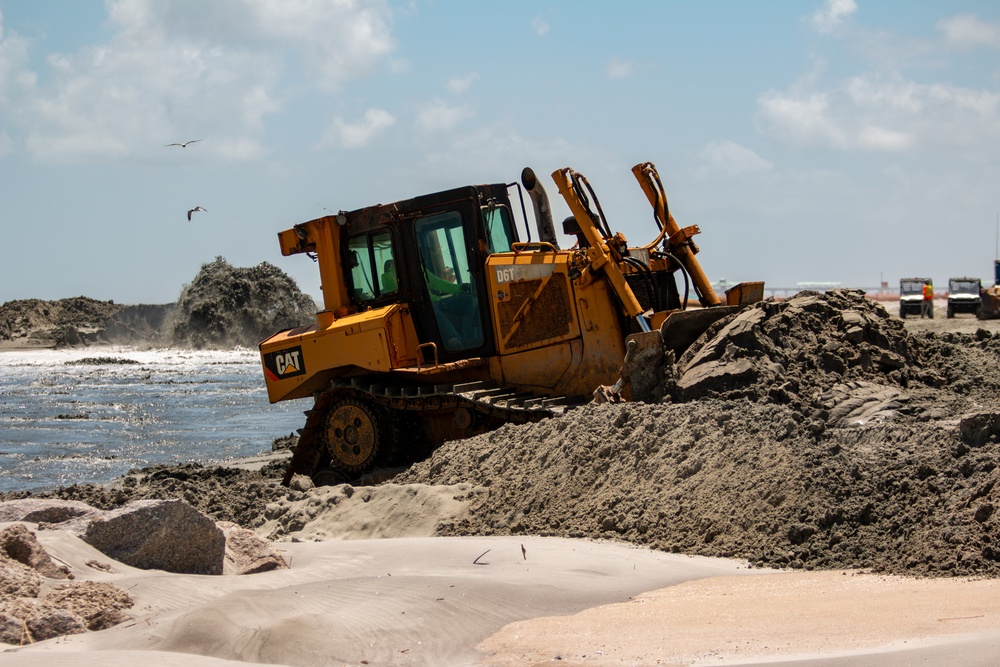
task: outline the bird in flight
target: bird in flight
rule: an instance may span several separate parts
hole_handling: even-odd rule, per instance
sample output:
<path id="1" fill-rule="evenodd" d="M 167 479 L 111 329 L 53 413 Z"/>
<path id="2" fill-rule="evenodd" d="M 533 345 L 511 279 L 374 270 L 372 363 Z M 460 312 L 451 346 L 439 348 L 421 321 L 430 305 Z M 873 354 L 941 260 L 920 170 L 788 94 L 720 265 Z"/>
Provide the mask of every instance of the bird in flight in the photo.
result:
<path id="1" fill-rule="evenodd" d="M 197 206 L 187 211 L 187 220 L 191 221 L 193 213 L 202 211 L 207 213 L 207 210 L 200 206 Z"/>
<path id="2" fill-rule="evenodd" d="M 176 146 L 180 147 L 185 148 L 189 145 L 203 140 L 197 139 L 195 140 L 191 140 L 181 143 L 173 143 L 165 145 L 165 147 Z"/>

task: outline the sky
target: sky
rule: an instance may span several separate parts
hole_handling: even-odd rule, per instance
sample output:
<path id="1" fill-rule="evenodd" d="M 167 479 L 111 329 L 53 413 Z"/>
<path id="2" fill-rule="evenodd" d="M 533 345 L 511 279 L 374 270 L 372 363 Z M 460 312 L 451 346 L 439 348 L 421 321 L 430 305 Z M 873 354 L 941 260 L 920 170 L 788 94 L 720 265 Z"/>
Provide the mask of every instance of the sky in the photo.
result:
<path id="1" fill-rule="evenodd" d="M 937 285 L 966 274 L 992 283 L 1000 217 L 1000 4 L 992 0 L 784 0 L 471 2 L 464 0 L 0 0 L 0 301 L 84 296 L 126 304 L 174 302 L 203 265 L 221 256 L 234 266 L 276 265 L 319 300 L 318 267 L 305 256 L 281 257 L 276 233 L 313 218 L 470 184 L 516 181 L 526 165 L 542 176 L 557 223 L 570 213 L 548 174 L 571 166 L 591 183 L 611 227 L 639 246 L 657 235 L 651 209 L 629 169 L 638 162 L 653 162 L 663 179 L 671 211 L 681 226 L 698 225 L 699 261 L 711 281 L 764 281 L 768 289 L 820 282 L 869 289 L 913 275 L 932 277 Z"/>

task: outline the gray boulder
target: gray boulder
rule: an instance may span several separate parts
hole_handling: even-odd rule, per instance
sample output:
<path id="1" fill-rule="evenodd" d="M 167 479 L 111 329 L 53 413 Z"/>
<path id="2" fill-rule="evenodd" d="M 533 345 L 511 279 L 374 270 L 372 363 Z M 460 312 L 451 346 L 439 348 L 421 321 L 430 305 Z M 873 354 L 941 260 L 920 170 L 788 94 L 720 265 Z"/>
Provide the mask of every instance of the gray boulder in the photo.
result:
<path id="1" fill-rule="evenodd" d="M 142 569 L 159 569 L 174 573 L 219 575 L 223 573 L 226 541 L 223 533 L 211 519 L 182 500 L 140 500 L 106 513 L 90 522 L 80 538 L 106 555 L 128 565 Z"/>
<path id="2" fill-rule="evenodd" d="M 35 642 L 67 635 L 87 632 L 85 621 L 78 615 L 68 609 L 40 610 L 26 619 L 25 625 L 31 641 Z"/>
<path id="3" fill-rule="evenodd" d="M 0 611 L 0 644 L 20 645 L 28 642 L 24 632 L 24 623 L 23 619 L 13 616 L 4 612 Z"/>

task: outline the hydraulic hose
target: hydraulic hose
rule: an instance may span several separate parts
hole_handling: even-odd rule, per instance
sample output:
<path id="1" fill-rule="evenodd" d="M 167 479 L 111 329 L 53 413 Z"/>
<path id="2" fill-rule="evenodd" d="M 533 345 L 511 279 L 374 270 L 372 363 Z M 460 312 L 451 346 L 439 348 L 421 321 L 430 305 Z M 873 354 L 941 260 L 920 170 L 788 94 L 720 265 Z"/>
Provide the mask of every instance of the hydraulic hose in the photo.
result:
<path id="1" fill-rule="evenodd" d="M 681 270 L 684 276 L 684 282 L 685 286 L 684 293 L 684 298 L 682 304 L 682 310 L 686 310 L 689 298 L 690 284 L 691 280 L 687 270 L 683 263 L 674 255 L 668 252 L 658 252 L 657 254 L 670 258 Z"/>
<path id="2" fill-rule="evenodd" d="M 650 269 L 647 265 L 637 258 L 633 257 L 623 257 L 623 262 L 635 267 L 639 271 L 642 278 L 647 287 L 653 310 L 658 311 L 663 309 L 661 295 L 657 285 Z"/>

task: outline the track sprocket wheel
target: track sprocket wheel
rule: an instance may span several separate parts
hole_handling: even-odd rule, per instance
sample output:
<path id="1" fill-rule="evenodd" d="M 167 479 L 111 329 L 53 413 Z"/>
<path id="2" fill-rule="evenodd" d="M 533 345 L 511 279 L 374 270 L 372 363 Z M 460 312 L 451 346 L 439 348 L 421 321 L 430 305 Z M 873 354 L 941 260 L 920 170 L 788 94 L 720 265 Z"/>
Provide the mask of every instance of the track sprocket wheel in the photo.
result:
<path id="1" fill-rule="evenodd" d="M 327 414 L 325 426 L 325 437 L 327 450 L 330 455 L 332 465 L 353 472 L 365 472 L 373 466 L 379 451 L 379 447 L 383 430 L 378 414 L 374 408 L 362 402 L 351 399 L 343 399 L 332 406 Z"/>

